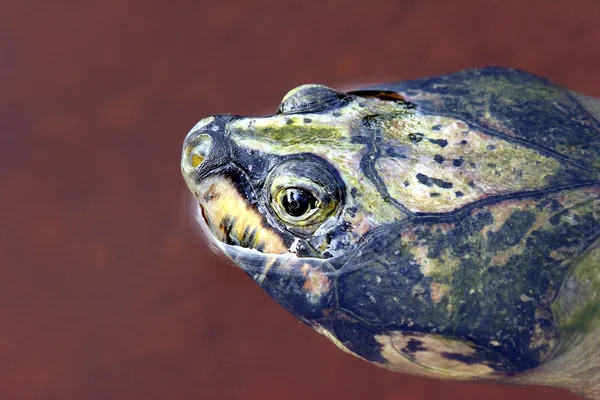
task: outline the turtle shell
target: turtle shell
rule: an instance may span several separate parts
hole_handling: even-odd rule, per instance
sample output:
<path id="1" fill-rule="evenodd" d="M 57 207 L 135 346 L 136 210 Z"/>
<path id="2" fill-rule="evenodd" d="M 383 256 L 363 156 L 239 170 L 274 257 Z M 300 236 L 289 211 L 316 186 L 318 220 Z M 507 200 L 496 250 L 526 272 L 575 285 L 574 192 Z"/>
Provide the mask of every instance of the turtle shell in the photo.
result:
<path id="1" fill-rule="evenodd" d="M 387 84 L 345 94 L 319 85 L 305 85 L 288 93 L 276 114 L 263 117 L 214 116 L 200 122 L 187 136 L 181 165 L 187 184 L 198 199 L 216 243 L 276 301 L 346 351 L 390 370 L 444 378 L 499 379 L 560 385 L 591 394 L 600 391 L 600 312 L 598 293 L 600 286 L 600 101 L 563 88 L 530 73 L 504 68 L 484 68 L 438 77 Z"/>

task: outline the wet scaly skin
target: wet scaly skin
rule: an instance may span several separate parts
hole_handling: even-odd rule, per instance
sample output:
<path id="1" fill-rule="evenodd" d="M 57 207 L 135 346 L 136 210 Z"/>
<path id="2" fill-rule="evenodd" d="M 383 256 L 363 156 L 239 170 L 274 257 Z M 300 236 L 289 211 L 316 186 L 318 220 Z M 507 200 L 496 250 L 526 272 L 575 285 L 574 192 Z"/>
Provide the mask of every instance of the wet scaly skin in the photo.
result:
<path id="1" fill-rule="evenodd" d="M 596 398 L 600 389 L 598 327 L 600 185 L 598 181 L 600 130 L 598 102 L 521 71 L 487 68 L 345 94 L 319 85 L 302 86 L 286 95 L 276 114 L 264 117 L 212 116 L 198 122 L 185 139 L 181 168 L 188 187 L 196 197 L 216 244 L 278 303 L 346 351 L 388 369 L 439 378 L 496 379 L 558 385 Z"/>

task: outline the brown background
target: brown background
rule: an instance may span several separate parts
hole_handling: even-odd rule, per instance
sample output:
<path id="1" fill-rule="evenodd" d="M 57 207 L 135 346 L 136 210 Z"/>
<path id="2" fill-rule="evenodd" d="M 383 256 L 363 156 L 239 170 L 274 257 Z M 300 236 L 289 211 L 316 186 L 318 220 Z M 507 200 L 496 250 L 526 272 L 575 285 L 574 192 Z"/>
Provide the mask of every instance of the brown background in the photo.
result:
<path id="1" fill-rule="evenodd" d="M 527 69 L 578 91 L 600 97 L 600 1 L 557 1 L 369 1 L 360 9 L 346 1 L 241 1 L 228 4 L 220 2 L 128 0 L 72 1 L 6 0 L 0 2 L 0 387 L 0 399 L 443 399 L 577 399 L 563 390 L 536 387 L 514 387 L 482 383 L 441 382 L 387 372 L 344 354 L 271 301 L 240 271 L 223 263 L 210 252 L 189 221 L 188 200 L 179 171 L 180 146 L 186 133 L 200 118 L 218 112 L 249 114 L 272 112 L 287 90 L 301 83 L 317 82 L 339 87 L 414 78 L 492 64 Z"/>

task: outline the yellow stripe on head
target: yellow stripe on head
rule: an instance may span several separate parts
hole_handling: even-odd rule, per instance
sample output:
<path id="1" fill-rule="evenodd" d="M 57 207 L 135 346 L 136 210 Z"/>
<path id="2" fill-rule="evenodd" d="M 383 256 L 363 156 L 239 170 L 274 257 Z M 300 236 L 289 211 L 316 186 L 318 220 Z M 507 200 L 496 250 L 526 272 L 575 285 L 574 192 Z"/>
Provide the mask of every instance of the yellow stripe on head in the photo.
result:
<path id="1" fill-rule="evenodd" d="M 249 204 L 248 200 L 241 196 L 231 181 L 221 176 L 213 176 L 202 181 L 197 187 L 197 196 L 213 233 L 221 242 L 236 242 L 245 247 L 255 249 L 268 254 L 282 254 L 287 253 L 288 249 L 280 235 L 272 228 L 265 224 L 261 214 Z"/>

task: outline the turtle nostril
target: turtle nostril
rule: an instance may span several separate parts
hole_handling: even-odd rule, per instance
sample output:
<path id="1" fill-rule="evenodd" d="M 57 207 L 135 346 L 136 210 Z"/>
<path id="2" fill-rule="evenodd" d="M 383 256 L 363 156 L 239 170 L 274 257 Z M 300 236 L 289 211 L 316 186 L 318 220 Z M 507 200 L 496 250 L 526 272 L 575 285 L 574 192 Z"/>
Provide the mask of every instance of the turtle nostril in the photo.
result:
<path id="1" fill-rule="evenodd" d="M 182 167 L 187 171 L 193 170 L 199 167 L 209 154 L 212 146 L 212 140 L 210 136 L 206 134 L 200 134 L 193 138 L 185 149 L 183 154 Z"/>
<path id="2" fill-rule="evenodd" d="M 193 168 L 195 168 L 199 166 L 205 158 L 200 155 L 196 154 L 192 154 L 191 159 L 191 164 Z"/>

